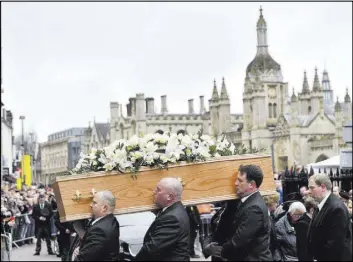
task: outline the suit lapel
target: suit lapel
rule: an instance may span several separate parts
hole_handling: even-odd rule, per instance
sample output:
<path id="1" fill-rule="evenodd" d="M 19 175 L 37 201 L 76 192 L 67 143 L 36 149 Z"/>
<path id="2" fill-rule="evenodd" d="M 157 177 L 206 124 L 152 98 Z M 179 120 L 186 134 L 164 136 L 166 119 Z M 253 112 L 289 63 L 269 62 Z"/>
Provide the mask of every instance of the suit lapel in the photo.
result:
<path id="1" fill-rule="evenodd" d="M 150 235 L 154 228 L 156 223 L 160 222 L 160 221 L 163 217 L 165 215 L 170 212 L 174 209 L 180 205 L 181 205 L 181 202 L 176 202 L 170 206 L 165 210 L 164 211 L 162 210 L 157 214 L 155 219 L 150 226 L 146 233 L 144 238 L 144 242 L 148 241 L 150 237 Z"/>

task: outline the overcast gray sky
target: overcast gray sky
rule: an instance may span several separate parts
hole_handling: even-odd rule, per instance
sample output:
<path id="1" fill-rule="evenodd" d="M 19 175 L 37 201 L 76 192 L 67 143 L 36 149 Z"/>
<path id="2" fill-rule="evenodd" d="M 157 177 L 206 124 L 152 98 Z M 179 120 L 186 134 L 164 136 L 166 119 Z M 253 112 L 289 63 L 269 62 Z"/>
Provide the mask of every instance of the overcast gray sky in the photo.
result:
<path id="1" fill-rule="evenodd" d="M 315 65 L 321 74 L 325 64 L 336 96 L 342 101 L 347 87 L 352 89 L 352 3 L 193 3 L 19 3 L 6 3 L 1 4 L 2 33 L 2 76 L 4 92 L 2 99 L 6 108 L 12 110 L 15 118 L 15 133 L 21 133 L 19 115 L 26 115 L 25 129 L 37 131 L 40 141 L 45 141 L 50 133 L 72 127 L 87 126 L 89 121 L 106 122 L 109 117 L 109 101 L 117 101 L 124 104 L 124 110 L 129 97 L 141 92 L 154 97 L 156 106 L 160 111 L 160 96 L 166 94 L 169 113 L 187 113 L 188 98 L 195 98 L 195 109 L 199 108 L 198 97 L 203 94 L 207 102 L 211 95 L 214 77 L 220 87 L 222 75 L 225 77 L 230 98 L 232 113 L 242 113 L 242 94 L 246 67 L 256 54 L 256 23 L 259 16 L 259 5 L 263 6 L 268 32 L 269 51 L 274 59 L 281 64 L 285 81 L 297 91 L 301 90 L 304 68 L 308 71 L 309 82 L 312 87 Z"/>

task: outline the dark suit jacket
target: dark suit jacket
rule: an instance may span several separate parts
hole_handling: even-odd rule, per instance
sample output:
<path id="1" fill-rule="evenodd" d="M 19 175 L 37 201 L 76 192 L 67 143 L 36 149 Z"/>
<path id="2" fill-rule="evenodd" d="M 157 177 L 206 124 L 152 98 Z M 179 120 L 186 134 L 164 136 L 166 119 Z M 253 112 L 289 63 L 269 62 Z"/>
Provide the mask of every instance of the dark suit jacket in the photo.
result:
<path id="1" fill-rule="evenodd" d="M 33 207 L 33 211 L 32 216 L 35 221 L 35 230 L 37 233 L 38 228 L 48 228 L 49 231 L 50 229 L 50 220 L 53 215 L 53 212 L 51 204 L 45 201 L 43 209 L 40 209 L 40 205 L 39 204 L 35 204 Z M 46 220 L 45 221 L 41 221 L 39 218 L 42 216 L 46 218 Z"/>
<path id="2" fill-rule="evenodd" d="M 187 213 L 181 202 L 176 202 L 170 206 L 163 212 L 157 216 L 155 220 L 151 225 L 144 238 L 144 243 L 141 249 L 134 259 L 137 261 L 189 261 L 189 247 L 190 229 L 189 218 Z"/>
<path id="3" fill-rule="evenodd" d="M 201 224 L 200 215 L 196 206 L 188 206 L 184 209 L 186 209 L 188 216 L 189 216 L 190 224 L 192 227 L 192 228 L 196 228 Z"/>
<path id="4" fill-rule="evenodd" d="M 310 259 L 308 255 L 307 245 L 308 241 L 308 231 L 309 225 L 311 221 L 311 219 L 306 213 L 300 217 L 298 221 L 294 225 L 295 230 L 296 234 L 296 240 L 297 256 L 300 262 L 301 261 L 309 261 Z"/>
<path id="5" fill-rule="evenodd" d="M 118 261 L 120 248 L 119 241 L 120 232 L 119 229 L 119 224 L 117 220 L 113 214 L 109 214 L 98 221 L 88 228 L 83 238 L 82 238 L 79 250 L 79 253 L 75 259 L 75 261 Z"/>
<path id="6" fill-rule="evenodd" d="M 221 256 L 231 261 L 254 261 L 259 260 L 272 261 L 272 256 L 269 249 L 271 224 L 267 206 L 264 201 L 259 192 L 256 192 L 247 199 L 241 206 L 235 216 L 231 225 L 229 225 L 229 229 L 232 233 L 233 237 L 222 246 Z"/>
<path id="7" fill-rule="evenodd" d="M 232 238 L 232 231 L 229 230 L 229 226 L 233 221 L 235 214 L 236 214 L 238 205 L 240 200 L 236 199 L 234 200 L 230 200 L 226 201 L 222 207 L 213 215 L 210 223 L 211 231 L 209 235 L 204 238 L 202 245 L 202 251 L 206 259 L 211 255 L 204 248 L 212 242 L 216 242 L 221 246 L 225 243 Z M 224 261 L 219 257 L 212 256 L 211 261 Z"/>
<path id="8" fill-rule="evenodd" d="M 352 234 L 351 230 L 350 217 L 347 209 L 343 202 L 339 198 L 332 194 L 331 194 L 318 214 L 314 216 L 309 227 L 308 238 L 308 251 L 311 260 L 313 258 L 319 261 L 352 261 Z"/>

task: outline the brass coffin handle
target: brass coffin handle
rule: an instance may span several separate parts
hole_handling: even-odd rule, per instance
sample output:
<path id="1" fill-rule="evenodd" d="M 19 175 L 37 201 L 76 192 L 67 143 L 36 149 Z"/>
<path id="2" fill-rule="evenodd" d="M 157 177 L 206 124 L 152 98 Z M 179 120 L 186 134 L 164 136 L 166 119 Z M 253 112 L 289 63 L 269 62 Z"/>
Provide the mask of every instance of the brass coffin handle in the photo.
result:
<path id="1" fill-rule="evenodd" d="M 84 199 L 93 199 L 96 192 L 93 188 L 92 191 L 91 190 L 90 195 L 86 196 L 82 196 L 82 195 L 79 190 L 76 190 L 76 194 L 75 192 L 73 199 L 72 197 L 72 200 L 77 202 Z"/>

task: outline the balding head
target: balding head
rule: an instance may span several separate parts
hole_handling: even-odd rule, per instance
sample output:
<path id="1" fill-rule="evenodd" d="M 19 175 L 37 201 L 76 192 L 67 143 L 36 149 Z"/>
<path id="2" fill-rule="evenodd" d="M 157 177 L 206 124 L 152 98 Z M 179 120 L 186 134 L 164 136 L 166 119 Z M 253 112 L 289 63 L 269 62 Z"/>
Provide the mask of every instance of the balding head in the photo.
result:
<path id="1" fill-rule="evenodd" d="M 183 188 L 181 182 L 176 178 L 170 177 L 166 177 L 168 178 L 163 178 L 158 184 L 154 191 L 155 202 L 158 207 L 163 208 L 168 206 L 176 202 L 181 201 L 181 197 Z"/>
<path id="2" fill-rule="evenodd" d="M 91 205 L 92 213 L 92 214 L 95 219 L 101 217 L 105 216 L 105 215 L 113 213 L 116 205 L 116 200 L 112 192 L 108 191 L 100 191 L 95 194 Z"/>

